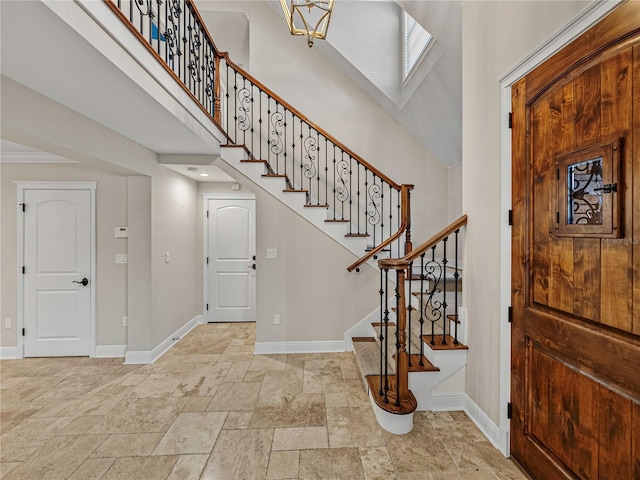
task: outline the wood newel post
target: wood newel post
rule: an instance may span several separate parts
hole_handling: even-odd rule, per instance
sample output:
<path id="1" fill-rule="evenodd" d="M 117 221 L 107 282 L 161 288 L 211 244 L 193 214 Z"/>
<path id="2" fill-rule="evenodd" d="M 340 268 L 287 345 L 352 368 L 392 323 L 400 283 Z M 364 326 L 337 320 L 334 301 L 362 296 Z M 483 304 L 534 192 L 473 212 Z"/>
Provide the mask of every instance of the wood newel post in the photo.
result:
<path id="1" fill-rule="evenodd" d="M 402 212 L 404 224 L 406 225 L 405 244 L 405 255 L 409 254 L 412 250 L 411 231 L 411 215 L 410 196 L 410 192 L 414 186 L 410 185 L 403 184 L 401 187 L 402 205 Z"/>
<path id="2" fill-rule="evenodd" d="M 405 290 L 405 279 L 406 277 L 404 269 L 398 269 L 397 272 L 397 329 L 396 378 L 397 397 L 396 404 L 398 406 L 409 397 L 408 378 L 408 355 L 406 349 L 406 338 L 407 312 Z"/>
<path id="3" fill-rule="evenodd" d="M 221 110 L 220 87 L 220 79 L 221 75 L 220 68 L 220 56 L 216 55 L 215 59 L 214 82 L 214 120 L 221 126 Z"/>

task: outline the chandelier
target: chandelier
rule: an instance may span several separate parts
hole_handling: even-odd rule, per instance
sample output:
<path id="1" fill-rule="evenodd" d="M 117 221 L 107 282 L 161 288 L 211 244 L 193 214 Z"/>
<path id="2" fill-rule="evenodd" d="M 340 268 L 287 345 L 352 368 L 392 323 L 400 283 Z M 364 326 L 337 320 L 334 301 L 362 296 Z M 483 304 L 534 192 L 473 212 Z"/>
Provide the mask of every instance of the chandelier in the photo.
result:
<path id="1" fill-rule="evenodd" d="M 286 0 L 280 0 L 284 15 L 290 30 L 291 35 L 304 35 L 307 39 L 307 43 L 309 47 L 313 46 L 314 39 L 325 39 L 335 1 L 336 0 L 290 0 L 289 4 Z"/>

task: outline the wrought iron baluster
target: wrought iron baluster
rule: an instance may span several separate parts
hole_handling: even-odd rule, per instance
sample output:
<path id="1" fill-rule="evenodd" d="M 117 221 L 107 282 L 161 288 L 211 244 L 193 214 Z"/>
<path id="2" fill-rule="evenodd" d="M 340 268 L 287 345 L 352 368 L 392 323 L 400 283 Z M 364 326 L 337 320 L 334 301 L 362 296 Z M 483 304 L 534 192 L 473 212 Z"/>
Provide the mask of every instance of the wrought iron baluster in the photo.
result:
<path id="1" fill-rule="evenodd" d="M 361 183 L 360 182 L 360 174 L 361 166 L 359 163 L 356 168 L 357 168 L 357 206 L 356 210 L 357 220 L 357 231 L 358 233 L 362 233 L 360 226 L 360 219 L 361 213 L 360 215 L 361 210 L 360 201 L 360 194 L 361 196 L 360 187 Z"/>
<path id="2" fill-rule="evenodd" d="M 329 203 L 328 190 L 328 141 L 325 136 L 325 146 L 324 150 L 325 154 L 325 161 L 324 174 L 325 182 L 324 180 L 325 191 L 324 193 L 325 203 Z M 333 218 L 335 221 L 335 210 L 336 209 L 332 208 L 333 212 Z"/>
<path id="3" fill-rule="evenodd" d="M 409 288 L 406 302 L 407 304 L 407 312 L 408 338 L 407 342 L 408 358 L 408 363 L 410 367 L 412 366 L 411 353 L 411 346 L 412 332 L 411 328 L 412 320 L 412 312 L 413 308 L 411 304 L 412 289 L 413 275 L 413 262 L 411 262 L 408 267 L 408 272 L 407 272 Z"/>
<path id="4" fill-rule="evenodd" d="M 388 269 L 385 269 L 385 299 L 384 322 L 384 331 L 385 329 L 384 340 L 384 394 L 383 403 L 389 403 L 388 396 L 389 385 L 388 380 L 388 328 L 389 320 L 388 297 Z"/>
<path id="5" fill-rule="evenodd" d="M 383 278 L 385 278 L 385 272 L 389 271 L 385 269 L 380 271 L 380 287 L 379 291 L 380 299 L 380 332 L 378 337 L 380 344 L 380 371 L 380 384 L 379 395 L 382 396 L 384 392 L 383 391 L 383 365 L 384 353 L 383 348 L 385 336 L 384 331 L 385 318 L 384 313 L 384 299 L 386 284 L 383 284 Z"/>
<path id="6" fill-rule="evenodd" d="M 445 237 L 442 242 L 443 242 L 443 258 L 442 262 L 443 266 L 442 268 L 443 272 L 442 279 L 443 300 L 442 304 L 443 308 L 443 312 L 442 316 L 443 322 L 443 328 L 442 345 L 447 345 L 447 296 L 447 276 L 446 267 L 448 262 L 446 249 L 447 245 L 448 237 Z"/>
<path id="7" fill-rule="evenodd" d="M 454 339 L 453 344 L 458 345 L 459 344 L 458 337 L 459 311 L 458 293 L 459 289 L 459 266 L 458 262 L 459 258 L 459 250 L 458 245 L 460 228 L 454 231 L 455 235 L 455 269 L 454 276 L 455 282 L 454 305 L 455 303 L 454 310 L 455 319 L 454 326 Z"/>
<path id="8" fill-rule="evenodd" d="M 317 167 L 316 168 L 316 189 L 318 201 L 319 205 L 323 203 L 322 201 L 320 189 L 320 163 L 321 149 L 320 144 L 319 135 L 318 131 L 314 129 L 315 134 L 316 156 Z"/>
<path id="9" fill-rule="evenodd" d="M 424 271 L 424 261 L 425 253 L 420 254 L 420 297 L 419 301 L 420 315 L 419 321 L 420 325 L 419 346 L 420 344 L 420 358 L 419 365 L 424 367 L 424 344 L 423 340 L 424 330 L 423 331 L 424 323 L 424 291 L 425 287 L 424 282 L 425 278 Z"/>

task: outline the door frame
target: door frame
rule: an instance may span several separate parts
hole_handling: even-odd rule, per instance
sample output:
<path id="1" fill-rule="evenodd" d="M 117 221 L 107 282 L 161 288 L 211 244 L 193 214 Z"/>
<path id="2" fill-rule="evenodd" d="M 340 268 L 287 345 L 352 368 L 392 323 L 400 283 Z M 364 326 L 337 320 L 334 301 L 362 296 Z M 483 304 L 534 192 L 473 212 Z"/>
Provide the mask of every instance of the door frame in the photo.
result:
<path id="1" fill-rule="evenodd" d="M 18 210 L 17 221 L 17 314 L 16 326 L 17 346 L 16 359 L 23 359 L 25 354 L 24 347 L 24 338 L 21 334 L 24 324 L 24 277 L 22 273 L 22 268 L 24 264 L 25 239 L 24 230 L 24 217 L 22 210 L 22 204 L 24 203 L 25 191 L 30 190 L 89 190 L 90 194 L 90 267 L 91 271 L 89 276 L 90 282 L 90 334 L 89 357 L 95 357 L 96 349 L 96 232 L 96 194 L 97 182 L 20 181 L 16 181 L 17 189 L 17 206 Z"/>
<path id="2" fill-rule="evenodd" d="M 500 388 L 499 396 L 500 408 L 500 420 L 494 444 L 506 458 L 510 455 L 510 422 L 507 405 L 511 400 L 511 327 L 508 314 L 511 300 L 512 250 L 511 246 L 512 232 L 509 223 L 509 212 L 512 208 L 512 163 L 511 146 L 512 138 L 508 120 L 511 112 L 511 87 L 521 78 L 533 70 L 597 23 L 626 0 L 596 1 L 588 6 L 576 17 L 539 47 L 521 61 L 499 79 L 500 93 L 500 213 L 501 217 L 500 238 L 500 249 L 502 253 L 500 261 L 499 309 L 500 313 Z"/>
<path id="3" fill-rule="evenodd" d="M 256 201 L 256 195 L 252 193 L 202 193 L 203 203 L 202 222 L 203 238 L 203 255 L 202 259 L 203 271 L 203 298 L 202 311 L 206 324 L 208 320 L 207 304 L 209 303 L 209 297 L 208 266 L 206 259 L 209 255 L 208 221 L 207 214 L 208 201 L 212 199 L 217 200 L 251 200 Z M 257 227 L 256 229 L 256 250 L 257 248 Z M 256 300 L 257 298 L 257 279 L 256 281 Z"/>

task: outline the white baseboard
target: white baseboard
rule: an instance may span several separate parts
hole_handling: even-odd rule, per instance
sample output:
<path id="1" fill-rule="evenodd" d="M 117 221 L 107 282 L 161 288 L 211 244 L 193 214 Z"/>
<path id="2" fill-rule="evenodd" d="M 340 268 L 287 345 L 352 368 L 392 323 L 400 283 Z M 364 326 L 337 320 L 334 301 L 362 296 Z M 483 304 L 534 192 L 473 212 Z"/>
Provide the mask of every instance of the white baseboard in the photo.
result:
<path id="1" fill-rule="evenodd" d="M 125 364 L 148 364 L 152 363 L 160 357 L 174 345 L 178 341 L 198 324 L 204 323 L 204 319 L 203 315 L 197 315 L 154 348 L 149 351 L 127 351 L 125 357 Z"/>
<path id="2" fill-rule="evenodd" d="M 0 347 L 0 360 L 12 360 L 22 358 L 21 356 L 18 356 L 18 347 Z"/>
<path id="3" fill-rule="evenodd" d="M 435 394 L 431 396 L 431 411 L 460 411 L 465 409 L 466 395 L 463 393 L 459 394 L 454 393 L 450 394 Z"/>
<path id="4" fill-rule="evenodd" d="M 292 342 L 256 342 L 254 354 L 275 354 L 298 353 L 313 353 L 336 352 L 345 352 L 345 341 L 294 341 Z"/>
<path id="5" fill-rule="evenodd" d="M 506 457 L 510 456 L 509 436 L 509 432 L 503 429 L 495 423 L 491 419 L 469 396 L 465 394 L 464 405 L 463 410 L 482 432 L 493 445 L 496 448 Z"/>
<path id="6" fill-rule="evenodd" d="M 95 347 L 95 353 L 94 358 L 114 358 L 125 357 L 127 350 L 127 345 L 99 345 Z"/>

